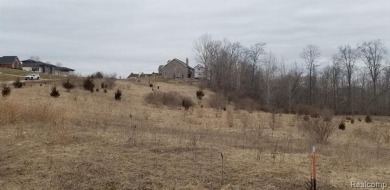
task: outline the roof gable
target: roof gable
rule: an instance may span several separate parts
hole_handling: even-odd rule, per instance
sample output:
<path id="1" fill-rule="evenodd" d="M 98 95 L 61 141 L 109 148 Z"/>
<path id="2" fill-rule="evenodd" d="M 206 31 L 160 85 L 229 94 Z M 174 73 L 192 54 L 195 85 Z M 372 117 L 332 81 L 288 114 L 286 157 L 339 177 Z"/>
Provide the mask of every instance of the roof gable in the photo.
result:
<path id="1" fill-rule="evenodd" d="M 188 69 L 193 69 L 193 68 L 182 61 L 176 58 L 172 59 L 174 60 L 169 61 L 166 65 L 170 64 L 171 62 L 175 61 L 184 66 L 185 67 L 190 68 Z"/>
<path id="2" fill-rule="evenodd" d="M 199 64 L 195 66 L 194 69 L 203 68 L 205 68 L 203 65 Z"/>
<path id="3" fill-rule="evenodd" d="M 40 62 L 42 61 L 37 61 L 29 59 L 27 60 L 23 60 L 22 63 L 22 67 L 36 67 L 43 66 L 54 67 L 58 67 L 56 66 L 48 63 Z"/>
<path id="4" fill-rule="evenodd" d="M 2 56 L 4 57 L 0 57 L 0 64 L 11 64 L 13 63 L 18 59 L 17 56 Z"/>

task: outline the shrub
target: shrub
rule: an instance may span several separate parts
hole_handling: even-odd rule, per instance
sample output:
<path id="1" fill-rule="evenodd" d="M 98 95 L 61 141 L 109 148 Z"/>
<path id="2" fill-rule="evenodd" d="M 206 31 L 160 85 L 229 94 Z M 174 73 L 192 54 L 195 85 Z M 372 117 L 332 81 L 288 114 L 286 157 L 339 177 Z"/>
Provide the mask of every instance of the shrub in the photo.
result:
<path id="1" fill-rule="evenodd" d="M 257 102 L 250 98 L 242 98 L 238 99 L 235 103 L 236 109 L 247 110 L 249 112 L 255 111 L 256 110 L 260 110 L 260 106 Z"/>
<path id="2" fill-rule="evenodd" d="M 334 114 L 333 110 L 325 108 L 322 110 L 321 109 L 321 114 L 325 122 L 326 121 L 331 121 L 334 115 Z"/>
<path id="3" fill-rule="evenodd" d="M 146 95 L 145 99 L 147 103 L 153 104 L 156 105 L 164 105 L 174 107 L 181 106 L 183 98 L 176 92 L 165 92 L 153 91 Z"/>
<path id="4" fill-rule="evenodd" d="M 340 130 L 345 130 L 346 128 L 345 123 L 343 122 L 341 122 L 338 127 Z"/>
<path id="5" fill-rule="evenodd" d="M 328 119 L 324 116 L 323 112 L 321 112 L 318 117 L 309 119 L 309 116 L 307 115 L 304 116 L 299 125 L 302 130 L 309 135 L 310 138 L 317 143 L 326 143 L 329 137 L 331 137 L 334 133 L 337 128 L 337 124 Z M 307 120 L 304 118 L 307 117 Z"/>
<path id="6" fill-rule="evenodd" d="M 13 86 L 16 88 L 22 88 L 23 84 L 18 77 L 13 83 Z"/>
<path id="7" fill-rule="evenodd" d="M 220 109 L 226 106 L 227 102 L 227 99 L 223 96 L 216 94 L 215 95 L 211 95 L 208 101 L 208 105 L 209 104 L 211 108 Z"/>
<path id="8" fill-rule="evenodd" d="M 11 88 L 6 85 L 3 85 L 2 88 L 2 96 L 5 97 L 9 95 L 10 95 L 11 91 Z"/>
<path id="9" fill-rule="evenodd" d="M 149 88 L 150 86 L 152 89 L 153 85 L 154 84 L 149 84 Z"/>
<path id="10" fill-rule="evenodd" d="M 105 88 L 103 92 L 106 93 L 107 93 L 107 90 Z"/>
<path id="11" fill-rule="evenodd" d="M 100 89 L 96 88 L 96 92 L 99 92 L 99 90 Z"/>
<path id="12" fill-rule="evenodd" d="M 122 93 L 121 92 L 118 88 L 117 91 L 115 93 L 115 100 L 121 100 Z"/>
<path id="13" fill-rule="evenodd" d="M 362 121 L 360 117 L 359 116 L 358 120 L 360 123 Z"/>
<path id="14" fill-rule="evenodd" d="M 104 77 L 102 72 L 97 72 L 91 76 L 93 76 L 93 78 L 103 78 Z"/>
<path id="15" fill-rule="evenodd" d="M 372 121 L 372 119 L 370 115 L 367 115 L 365 118 L 365 122 L 367 123 L 371 123 Z"/>
<path id="16" fill-rule="evenodd" d="M 106 85 L 103 81 L 101 84 L 101 88 L 103 89 L 107 88 L 107 83 Z"/>
<path id="17" fill-rule="evenodd" d="M 75 87 L 75 84 L 70 82 L 68 78 L 67 81 L 63 83 L 63 86 L 67 91 L 68 92 Z"/>
<path id="18" fill-rule="evenodd" d="M 311 106 L 307 105 L 303 105 L 299 104 L 301 105 L 297 105 L 296 109 L 298 110 L 296 111 L 298 115 L 311 115 Z"/>
<path id="19" fill-rule="evenodd" d="M 186 110 L 187 110 L 194 105 L 194 104 L 191 98 L 187 97 L 183 97 L 182 101 L 182 105 L 185 109 Z"/>
<path id="20" fill-rule="evenodd" d="M 196 90 L 196 95 L 199 100 L 201 100 L 205 94 L 204 94 L 203 90 L 198 90 L 197 92 Z"/>
<path id="21" fill-rule="evenodd" d="M 115 86 L 116 78 L 116 74 L 112 74 L 112 75 L 105 78 L 104 79 L 105 88 L 109 89 L 113 89 Z"/>
<path id="22" fill-rule="evenodd" d="M 354 124 L 354 118 L 351 118 L 350 122 L 352 123 L 350 124 Z"/>
<path id="23" fill-rule="evenodd" d="M 56 98 L 60 96 L 60 94 L 58 90 L 57 91 L 56 87 L 53 87 L 51 91 L 50 96 L 55 97 Z"/>
<path id="24" fill-rule="evenodd" d="M 93 81 L 93 78 L 92 77 L 88 77 L 84 80 L 83 85 L 83 86 L 85 90 L 89 90 L 90 92 L 94 92 L 94 89 L 95 85 Z"/>

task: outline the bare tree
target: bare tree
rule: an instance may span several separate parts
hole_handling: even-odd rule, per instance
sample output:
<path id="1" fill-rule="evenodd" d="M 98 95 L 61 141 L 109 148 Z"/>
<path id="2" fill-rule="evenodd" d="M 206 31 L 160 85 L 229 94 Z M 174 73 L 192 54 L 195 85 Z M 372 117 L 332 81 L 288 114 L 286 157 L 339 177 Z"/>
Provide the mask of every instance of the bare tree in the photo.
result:
<path id="1" fill-rule="evenodd" d="M 348 87 L 347 101 L 348 107 L 350 113 L 353 113 L 352 94 L 352 79 L 354 72 L 355 68 L 355 64 L 358 57 L 357 51 L 354 49 L 349 45 L 343 45 L 345 46 L 340 46 L 338 51 L 337 58 L 340 64 L 342 64 L 346 75 Z"/>
<path id="2" fill-rule="evenodd" d="M 267 109 L 269 110 L 271 107 L 270 102 L 270 98 L 271 100 L 273 90 L 271 89 L 273 85 L 272 84 L 272 83 L 274 79 L 277 68 L 277 61 L 278 63 L 276 56 L 275 57 L 272 52 L 268 53 L 264 60 L 264 77 L 266 88 L 266 101 Z"/>
<path id="3" fill-rule="evenodd" d="M 376 99 L 377 93 L 377 82 L 380 74 L 382 70 L 382 65 L 381 63 L 383 59 L 383 57 L 387 52 L 383 44 L 380 40 L 372 40 L 374 41 L 365 42 L 361 45 L 358 48 L 361 60 L 364 62 L 367 67 L 369 71 L 369 75 L 371 78 L 373 85 L 373 99 Z M 375 106 L 376 105 L 376 101 L 374 101 Z"/>
<path id="4" fill-rule="evenodd" d="M 332 83 L 333 101 L 333 109 L 335 113 L 338 113 L 338 99 L 337 97 L 339 85 L 340 76 L 340 72 L 341 72 L 339 60 L 337 57 L 337 55 L 334 55 L 332 58 Z"/>
<path id="5" fill-rule="evenodd" d="M 250 47 L 248 54 L 249 54 L 249 58 L 251 62 L 252 66 L 251 86 L 252 92 L 251 90 L 252 95 L 254 95 L 255 89 L 255 73 L 257 69 L 257 67 L 260 62 L 260 56 L 264 55 L 265 53 L 265 52 L 264 48 L 266 44 L 264 43 L 256 43 L 256 44 Z"/>
<path id="6" fill-rule="evenodd" d="M 314 90 L 313 90 L 315 87 L 316 67 L 318 67 L 318 65 L 317 64 L 320 57 L 320 52 L 318 46 L 309 44 L 305 47 L 300 55 L 302 59 L 304 59 L 307 69 L 309 73 L 308 74 L 309 92 L 308 103 L 312 105 L 315 94 Z"/>
<path id="7" fill-rule="evenodd" d="M 30 60 L 39 61 L 40 61 L 40 57 L 38 56 L 32 56 L 31 55 Z"/>

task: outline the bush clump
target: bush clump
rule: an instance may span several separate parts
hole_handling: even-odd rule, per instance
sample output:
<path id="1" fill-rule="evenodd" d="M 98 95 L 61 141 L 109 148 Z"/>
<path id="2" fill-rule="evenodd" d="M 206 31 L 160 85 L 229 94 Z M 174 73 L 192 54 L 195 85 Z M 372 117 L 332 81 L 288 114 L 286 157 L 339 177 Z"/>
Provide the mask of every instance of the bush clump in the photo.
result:
<path id="1" fill-rule="evenodd" d="M 208 103 L 211 108 L 220 109 L 221 109 L 226 106 L 228 102 L 226 98 L 223 96 L 215 94 L 216 95 L 211 95 L 208 101 Z"/>
<path id="2" fill-rule="evenodd" d="M 3 85 L 2 88 L 2 96 L 4 97 L 9 96 L 11 92 L 11 88 L 5 85 Z"/>
<path id="3" fill-rule="evenodd" d="M 152 89 L 153 85 L 154 84 L 149 84 L 149 88 L 150 86 Z"/>
<path id="4" fill-rule="evenodd" d="M 372 119 L 370 115 L 367 115 L 365 118 L 365 122 L 367 123 L 371 123 L 372 121 Z"/>
<path id="5" fill-rule="evenodd" d="M 75 88 L 75 84 L 70 82 L 70 81 L 68 78 L 67 81 L 63 83 L 63 87 L 67 90 L 68 93 L 71 89 Z"/>
<path id="6" fill-rule="evenodd" d="M 345 130 L 346 128 L 345 123 L 343 122 L 341 122 L 338 127 L 340 130 Z"/>
<path id="7" fill-rule="evenodd" d="M 205 94 L 204 94 L 203 90 L 198 90 L 197 92 L 196 90 L 196 95 L 199 100 L 201 100 Z"/>
<path id="8" fill-rule="evenodd" d="M 101 88 L 103 89 L 107 88 L 107 83 L 106 85 L 103 81 L 101 84 Z"/>
<path id="9" fill-rule="evenodd" d="M 183 97 L 182 101 L 182 105 L 185 109 L 186 110 L 187 110 L 194 105 L 194 104 L 191 98 L 187 97 Z"/>
<path id="10" fill-rule="evenodd" d="M 251 113 L 252 112 L 256 110 L 260 110 L 260 106 L 259 103 L 254 100 L 250 98 L 239 98 L 239 99 L 235 101 L 235 105 L 236 109 L 245 110 Z"/>
<path id="11" fill-rule="evenodd" d="M 117 91 L 115 93 L 115 100 L 121 100 L 122 93 L 121 90 L 117 89 Z"/>
<path id="12" fill-rule="evenodd" d="M 173 107 L 181 106 L 182 102 L 182 98 L 181 95 L 176 92 L 165 92 L 153 91 L 146 95 L 145 99 L 147 103 L 153 104 L 156 105 L 164 105 L 168 106 Z"/>
<path id="13" fill-rule="evenodd" d="M 326 143 L 330 137 L 334 134 L 336 129 L 337 129 L 337 124 L 330 119 L 326 118 L 324 112 L 319 112 L 319 113 L 318 117 L 311 117 L 311 119 L 310 120 L 308 115 L 304 115 L 304 116 L 299 125 L 303 132 L 307 133 L 311 139 L 317 143 Z"/>
<path id="14" fill-rule="evenodd" d="M 56 87 L 53 87 L 51 91 L 50 96 L 55 97 L 56 98 L 60 96 L 60 94 L 58 90 L 57 91 Z"/>
<path id="15" fill-rule="evenodd" d="M 92 77 L 88 77 L 84 80 L 83 84 L 83 88 L 86 90 L 91 91 L 89 92 L 94 92 L 95 83 L 94 85 L 93 79 Z"/>
<path id="16" fill-rule="evenodd" d="M 13 86 L 16 88 L 22 88 L 23 84 L 18 77 L 13 83 Z"/>
<path id="17" fill-rule="evenodd" d="M 103 92 L 106 93 L 107 93 L 107 90 L 105 88 Z"/>

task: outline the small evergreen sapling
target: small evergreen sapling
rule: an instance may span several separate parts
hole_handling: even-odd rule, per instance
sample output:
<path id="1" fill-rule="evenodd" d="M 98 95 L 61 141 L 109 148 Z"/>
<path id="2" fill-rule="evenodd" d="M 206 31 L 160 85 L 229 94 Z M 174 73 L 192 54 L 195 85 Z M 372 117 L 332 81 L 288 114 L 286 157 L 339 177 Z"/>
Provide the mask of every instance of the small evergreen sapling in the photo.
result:
<path id="1" fill-rule="evenodd" d="M 51 92 L 50 95 L 51 96 L 56 98 L 60 96 L 60 94 L 58 90 L 55 88 L 57 87 L 53 87 Z"/>

